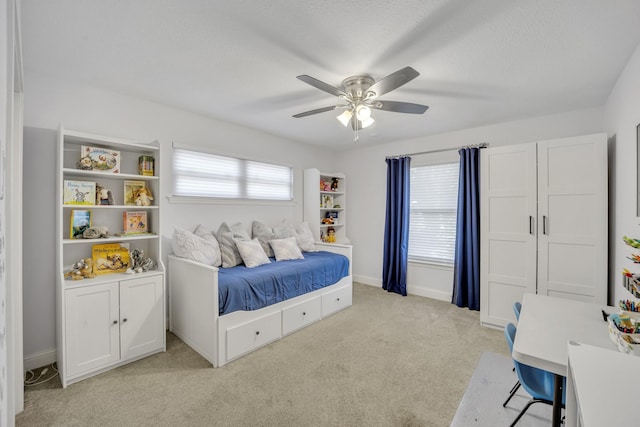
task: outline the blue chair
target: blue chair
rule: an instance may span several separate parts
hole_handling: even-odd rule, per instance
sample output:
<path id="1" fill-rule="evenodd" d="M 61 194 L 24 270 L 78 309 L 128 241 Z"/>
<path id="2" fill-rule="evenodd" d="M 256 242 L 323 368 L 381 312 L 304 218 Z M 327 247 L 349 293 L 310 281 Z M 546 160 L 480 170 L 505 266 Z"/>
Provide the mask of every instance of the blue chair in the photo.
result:
<path id="1" fill-rule="evenodd" d="M 519 320 L 521 308 L 522 307 L 520 302 L 516 301 L 513 306 L 513 310 L 515 314 L 516 320 L 517 321 Z"/>
<path id="2" fill-rule="evenodd" d="M 540 402 L 553 406 L 554 386 L 554 374 L 550 372 L 522 364 L 514 359 L 514 363 L 519 382 L 522 386 L 532 397 L 532 398 L 522 410 L 511 425 L 515 426 L 532 404 Z M 504 332 L 510 351 L 513 352 L 513 344 L 516 333 L 516 328 L 511 322 L 505 326 Z M 565 400 L 566 378 L 565 381 L 565 387 L 563 387 L 562 407 L 564 408 Z M 504 405 L 509 401 L 510 397 Z"/>
<path id="3" fill-rule="evenodd" d="M 505 402 L 503 403 L 503 407 L 507 405 L 507 404 L 520 387 L 520 383 L 521 382 L 517 381 L 516 382 L 512 388 L 509 393 L 509 395 Z M 521 303 L 517 301 L 516 301 L 513 306 L 513 310 L 515 314 L 517 322 L 519 320 L 521 308 Z M 515 371 L 515 366 L 513 369 L 514 373 Z"/>

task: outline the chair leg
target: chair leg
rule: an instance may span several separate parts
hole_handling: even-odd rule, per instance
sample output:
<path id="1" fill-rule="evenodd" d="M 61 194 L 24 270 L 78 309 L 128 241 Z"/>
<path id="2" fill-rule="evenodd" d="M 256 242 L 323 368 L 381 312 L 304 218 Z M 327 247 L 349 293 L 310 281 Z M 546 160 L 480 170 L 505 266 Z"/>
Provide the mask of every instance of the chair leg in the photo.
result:
<path id="1" fill-rule="evenodd" d="M 519 381 L 512 387 L 512 388 L 508 397 L 505 401 L 502 406 L 505 407 L 511 399 L 515 394 L 521 385 Z"/>
<path id="2" fill-rule="evenodd" d="M 514 427 L 518 422 L 523 415 L 524 415 L 531 405 L 532 405 L 539 402 L 544 403 L 549 405 L 553 405 L 553 402 L 548 401 L 543 399 L 531 399 L 527 404 L 522 410 L 510 426 L 510 427 Z"/>

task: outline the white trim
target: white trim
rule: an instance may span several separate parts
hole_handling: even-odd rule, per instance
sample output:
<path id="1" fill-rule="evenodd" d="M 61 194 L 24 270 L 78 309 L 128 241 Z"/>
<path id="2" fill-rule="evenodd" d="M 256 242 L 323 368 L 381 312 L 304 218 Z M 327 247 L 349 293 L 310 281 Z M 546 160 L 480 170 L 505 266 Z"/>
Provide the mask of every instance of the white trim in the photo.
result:
<path id="1" fill-rule="evenodd" d="M 53 349 L 47 350 L 37 353 L 30 355 L 24 356 L 24 372 L 46 366 L 56 362 L 56 350 L 54 347 Z"/>
<path id="2" fill-rule="evenodd" d="M 452 293 L 448 292 L 435 290 L 415 285 L 409 283 L 407 286 L 407 294 L 429 298 L 446 302 L 451 302 L 452 298 Z M 382 289 L 382 280 L 365 276 L 353 275 L 353 282 L 375 287 Z"/>

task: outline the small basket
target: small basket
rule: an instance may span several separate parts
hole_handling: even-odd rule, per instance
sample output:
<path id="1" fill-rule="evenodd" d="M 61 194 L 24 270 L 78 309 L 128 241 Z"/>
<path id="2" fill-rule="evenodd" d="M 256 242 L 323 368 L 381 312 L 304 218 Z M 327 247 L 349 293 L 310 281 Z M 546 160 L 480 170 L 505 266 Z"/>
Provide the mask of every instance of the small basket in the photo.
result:
<path id="1" fill-rule="evenodd" d="M 608 326 L 610 339 L 617 347 L 620 352 L 628 354 L 640 356 L 640 333 L 626 333 L 619 330 L 614 319 L 615 314 L 608 317 Z"/>

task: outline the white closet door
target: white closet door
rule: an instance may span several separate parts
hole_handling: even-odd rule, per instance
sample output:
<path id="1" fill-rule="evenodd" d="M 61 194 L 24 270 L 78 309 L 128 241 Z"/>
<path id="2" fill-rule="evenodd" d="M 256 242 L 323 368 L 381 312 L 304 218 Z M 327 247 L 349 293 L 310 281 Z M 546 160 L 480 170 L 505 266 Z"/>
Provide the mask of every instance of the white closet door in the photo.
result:
<path id="1" fill-rule="evenodd" d="M 536 293 L 536 143 L 512 146 L 481 149 L 481 324 L 502 326 L 515 320 L 512 308 L 514 301 L 521 301 L 525 292 Z"/>
<path id="2" fill-rule="evenodd" d="M 591 135 L 538 142 L 538 203 L 539 207 L 538 224 L 538 293 L 603 304 L 607 304 L 607 181 L 607 140 L 605 134 Z"/>

